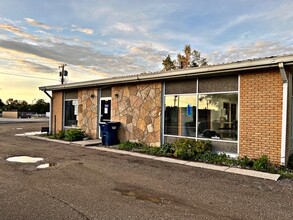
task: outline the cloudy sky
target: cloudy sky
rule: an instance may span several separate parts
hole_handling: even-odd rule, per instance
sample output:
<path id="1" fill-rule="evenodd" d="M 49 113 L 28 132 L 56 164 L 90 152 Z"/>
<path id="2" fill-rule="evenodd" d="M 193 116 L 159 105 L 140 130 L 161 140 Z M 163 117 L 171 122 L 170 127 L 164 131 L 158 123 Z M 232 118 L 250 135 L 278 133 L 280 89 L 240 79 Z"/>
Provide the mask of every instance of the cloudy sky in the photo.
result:
<path id="1" fill-rule="evenodd" d="M 214 64 L 267 56 L 293 53 L 293 0 L 174 0 L 73 0 L 52 0 L 48 1 L 30 0 L 1 0 L 0 9 L 0 97 L 4 102 L 9 98 L 28 101 L 29 104 L 35 99 L 43 98 L 48 101 L 47 95 L 38 90 L 38 86 L 60 84 L 58 65 L 65 63 L 69 73 L 68 82 L 74 82 L 153 71 L 158 71 L 162 69 L 162 60 L 168 53 L 175 58 L 177 53 L 182 51 L 184 45 L 189 44 L 208 59 L 209 64 Z"/>

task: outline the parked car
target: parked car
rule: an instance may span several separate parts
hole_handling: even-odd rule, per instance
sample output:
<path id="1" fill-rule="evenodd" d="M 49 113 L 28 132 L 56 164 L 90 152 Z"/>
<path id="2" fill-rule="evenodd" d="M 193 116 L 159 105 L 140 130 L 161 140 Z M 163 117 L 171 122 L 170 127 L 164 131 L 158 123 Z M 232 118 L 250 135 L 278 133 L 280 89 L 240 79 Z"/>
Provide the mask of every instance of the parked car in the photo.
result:
<path id="1" fill-rule="evenodd" d="M 18 114 L 18 118 L 31 118 L 32 117 L 32 113 L 30 112 L 19 112 Z"/>

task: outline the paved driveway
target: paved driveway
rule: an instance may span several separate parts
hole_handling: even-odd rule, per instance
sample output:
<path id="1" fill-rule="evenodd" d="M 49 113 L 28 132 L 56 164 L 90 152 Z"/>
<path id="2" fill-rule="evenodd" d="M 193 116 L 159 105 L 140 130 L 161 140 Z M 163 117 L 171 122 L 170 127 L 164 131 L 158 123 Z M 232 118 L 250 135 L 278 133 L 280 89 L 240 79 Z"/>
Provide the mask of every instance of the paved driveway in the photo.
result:
<path id="1" fill-rule="evenodd" d="M 167 163 L 105 152 L 73 146 L 14 136 L 13 134 L 40 130 L 41 126 L 46 126 L 48 122 L 35 123 L 0 124 L 0 213 L 1 219 L 293 219 L 293 182 L 289 180 L 282 180 L 277 182 L 249 177 Z M 7 162 L 6 157 L 20 155 L 43 157 L 44 161 L 55 165 L 45 169 L 37 169 L 36 164 L 23 164 Z"/>

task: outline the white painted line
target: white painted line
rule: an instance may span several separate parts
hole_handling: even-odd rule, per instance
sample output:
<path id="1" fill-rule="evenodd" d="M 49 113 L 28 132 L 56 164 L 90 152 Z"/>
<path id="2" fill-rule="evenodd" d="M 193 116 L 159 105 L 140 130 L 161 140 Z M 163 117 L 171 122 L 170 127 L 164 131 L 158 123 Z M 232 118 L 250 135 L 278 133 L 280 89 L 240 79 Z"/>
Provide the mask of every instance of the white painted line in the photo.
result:
<path id="1" fill-rule="evenodd" d="M 227 169 L 225 172 L 237 174 L 249 176 L 261 178 L 266 179 L 277 181 L 279 179 L 280 175 L 278 174 L 274 174 L 262 172 L 258 171 L 242 169 L 238 168 L 230 167 L 232 168 Z"/>

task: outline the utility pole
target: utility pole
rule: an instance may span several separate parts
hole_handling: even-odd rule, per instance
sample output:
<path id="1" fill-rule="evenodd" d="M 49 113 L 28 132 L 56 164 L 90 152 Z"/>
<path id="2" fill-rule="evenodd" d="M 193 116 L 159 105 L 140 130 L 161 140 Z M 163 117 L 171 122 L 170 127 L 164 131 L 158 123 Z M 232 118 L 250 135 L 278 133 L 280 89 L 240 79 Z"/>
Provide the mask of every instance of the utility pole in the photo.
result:
<path id="1" fill-rule="evenodd" d="M 68 73 L 65 69 L 66 64 L 62 64 L 62 65 L 58 67 L 61 68 L 61 73 L 60 71 L 59 75 L 61 78 L 61 84 L 64 84 L 65 80 L 64 82 L 64 77 L 67 77 L 68 75 Z"/>

